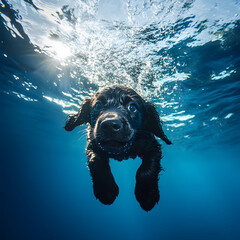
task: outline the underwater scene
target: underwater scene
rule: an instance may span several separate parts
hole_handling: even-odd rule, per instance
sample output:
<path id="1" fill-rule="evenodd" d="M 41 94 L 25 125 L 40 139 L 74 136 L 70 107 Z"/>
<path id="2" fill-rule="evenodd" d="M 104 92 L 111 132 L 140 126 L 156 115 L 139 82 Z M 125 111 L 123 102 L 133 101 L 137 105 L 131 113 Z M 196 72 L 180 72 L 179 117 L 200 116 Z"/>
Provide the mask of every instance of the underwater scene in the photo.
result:
<path id="1" fill-rule="evenodd" d="M 240 0 L 64 0 L 0 0 L 0 214 L 0 240 L 68 240 L 122 239 L 131 240 L 240 240 L 240 36 Z M 141 164 L 140 158 L 117 161 L 110 157 L 110 167 L 120 192 L 112 205 L 103 205 L 93 194 L 93 184 L 87 163 L 86 149 L 87 141 L 87 125 L 83 124 L 69 133 L 64 128 L 68 115 L 76 113 L 84 101 L 100 89 L 113 85 L 121 85 L 132 88 L 147 101 L 153 103 L 162 121 L 162 128 L 172 144 L 168 145 L 159 138 L 155 138 L 162 146 L 162 170 L 159 175 L 160 200 L 151 211 L 144 211 L 135 197 L 136 172 Z"/>

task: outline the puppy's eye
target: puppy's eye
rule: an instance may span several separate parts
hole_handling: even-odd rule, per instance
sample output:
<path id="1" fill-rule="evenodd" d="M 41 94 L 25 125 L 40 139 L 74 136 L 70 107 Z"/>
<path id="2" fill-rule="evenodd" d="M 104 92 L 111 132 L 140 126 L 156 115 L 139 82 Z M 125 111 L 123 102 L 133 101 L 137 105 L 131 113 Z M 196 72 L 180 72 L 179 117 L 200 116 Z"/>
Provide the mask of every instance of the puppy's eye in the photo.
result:
<path id="1" fill-rule="evenodd" d="M 128 109 L 130 112 L 136 112 L 137 110 L 137 108 L 135 104 L 129 104 Z"/>
<path id="2" fill-rule="evenodd" d="M 101 102 L 97 102 L 94 107 L 94 109 L 99 110 L 101 109 L 102 105 L 102 103 Z"/>

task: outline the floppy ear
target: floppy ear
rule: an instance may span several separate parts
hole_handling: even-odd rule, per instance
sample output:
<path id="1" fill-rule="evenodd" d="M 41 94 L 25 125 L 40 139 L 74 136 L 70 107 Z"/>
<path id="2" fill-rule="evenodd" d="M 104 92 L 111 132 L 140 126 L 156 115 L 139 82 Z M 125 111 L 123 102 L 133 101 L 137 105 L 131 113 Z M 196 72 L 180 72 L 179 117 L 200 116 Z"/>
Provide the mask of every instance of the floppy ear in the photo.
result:
<path id="1" fill-rule="evenodd" d="M 165 143 L 169 145 L 173 143 L 167 138 L 167 137 L 164 133 L 162 127 L 162 123 L 159 116 L 157 111 L 154 105 L 150 103 L 147 102 L 145 105 L 146 109 L 143 119 L 143 130 L 151 132 L 158 137 L 162 139 Z"/>
<path id="2" fill-rule="evenodd" d="M 79 113 L 69 115 L 64 128 L 68 131 L 72 131 L 76 126 L 88 123 L 89 121 L 90 123 L 90 99 L 85 99 L 87 100 L 84 100 L 78 112 Z"/>

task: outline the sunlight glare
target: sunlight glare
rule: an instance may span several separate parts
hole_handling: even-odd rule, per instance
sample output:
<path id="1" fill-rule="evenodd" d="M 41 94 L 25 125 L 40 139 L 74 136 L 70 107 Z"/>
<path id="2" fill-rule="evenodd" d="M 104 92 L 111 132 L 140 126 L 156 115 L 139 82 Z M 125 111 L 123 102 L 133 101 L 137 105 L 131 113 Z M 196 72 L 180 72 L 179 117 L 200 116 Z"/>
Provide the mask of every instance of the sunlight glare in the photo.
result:
<path id="1" fill-rule="evenodd" d="M 65 59 L 71 56 L 71 49 L 65 44 L 59 41 L 55 41 L 48 39 L 45 42 L 48 48 L 48 50 L 52 56 L 56 59 L 61 60 Z"/>
<path id="2" fill-rule="evenodd" d="M 55 45 L 54 43 L 53 48 L 54 52 L 55 50 L 56 58 L 60 59 L 64 59 L 70 56 L 71 55 L 71 51 L 69 47 L 60 42 L 55 42 Z"/>

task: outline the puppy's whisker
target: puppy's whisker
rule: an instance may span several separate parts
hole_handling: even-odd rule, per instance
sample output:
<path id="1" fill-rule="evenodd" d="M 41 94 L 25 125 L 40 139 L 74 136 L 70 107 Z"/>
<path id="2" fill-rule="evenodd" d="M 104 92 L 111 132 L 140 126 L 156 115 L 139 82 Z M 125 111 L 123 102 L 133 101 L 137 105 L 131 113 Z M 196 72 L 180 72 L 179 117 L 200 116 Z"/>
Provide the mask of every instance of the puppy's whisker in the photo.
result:
<path id="1" fill-rule="evenodd" d="M 85 129 L 83 129 L 78 132 L 80 136 L 78 140 L 83 140 L 81 139 L 86 138 L 87 134 L 87 130 Z"/>

